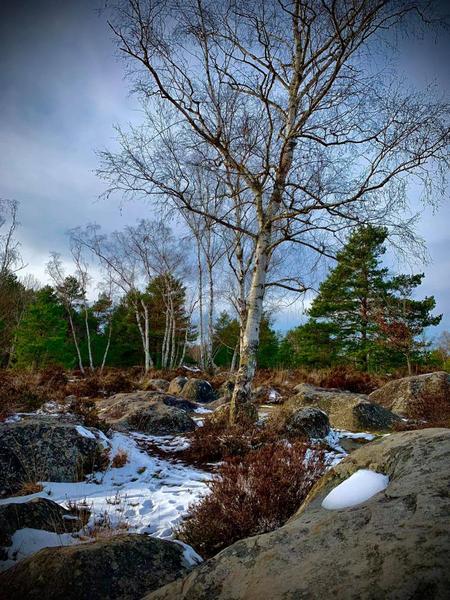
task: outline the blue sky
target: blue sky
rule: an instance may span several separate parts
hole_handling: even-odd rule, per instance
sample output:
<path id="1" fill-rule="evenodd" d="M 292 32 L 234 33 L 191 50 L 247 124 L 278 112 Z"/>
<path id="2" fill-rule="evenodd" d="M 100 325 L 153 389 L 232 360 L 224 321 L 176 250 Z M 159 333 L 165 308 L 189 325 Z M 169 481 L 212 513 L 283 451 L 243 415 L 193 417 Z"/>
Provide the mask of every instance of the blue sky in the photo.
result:
<path id="1" fill-rule="evenodd" d="M 104 16 L 96 11 L 105 3 L 98 0 L 65 0 L 15 1 L 3 2 L 0 12 L 0 196 L 20 201 L 20 237 L 28 271 L 45 281 L 45 264 L 51 250 L 67 255 L 66 231 L 72 227 L 95 221 L 107 229 L 116 229 L 141 217 L 152 218 L 151 207 L 142 203 L 120 205 L 119 200 L 97 200 L 105 185 L 94 176 L 97 163 L 96 150 L 115 146 L 113 125 L 140 121 L 140 114 L 134 99 L 129 96 L 122 63 L 116 56 L 115 46 Z M 450 204 L 447 199 L 434 215 L 428 208 L 424 210 L 418 230 L 427 243 L 430 260 L 428 265 L 414 264 L 412 270 L 426 272 L 420 295 L 436 295 L 438 311 L 445 314 L 440 329 L 450 329 Z M 446 94 L 450 93 L 448 59 L 450 52 L 450 35 L 430 35 L 422 39 L 406 39 L 401 41 L 400 67 L 419 86 L 435 80 Z M 276 324 L 282 330 L 297 324 L 301 316 L 301 304 L 296 303 L 278 316 Z M 399 265 L 403 271 L 411 270 L 407 265 Z"/>

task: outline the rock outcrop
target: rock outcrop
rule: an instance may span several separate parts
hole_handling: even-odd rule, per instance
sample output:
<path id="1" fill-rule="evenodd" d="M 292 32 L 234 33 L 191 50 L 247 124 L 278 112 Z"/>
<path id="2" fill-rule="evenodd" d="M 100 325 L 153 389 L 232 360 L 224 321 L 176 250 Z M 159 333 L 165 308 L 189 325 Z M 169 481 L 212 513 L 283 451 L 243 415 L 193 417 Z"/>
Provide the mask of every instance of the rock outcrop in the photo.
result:
<path id="1" fill-rule="evenodd" d="M 188 381 L 188 378 L 184 376 L 178 376 L 171 380 L 167 391 L 169 393 L 167 394 L 177 395 L 181 395 L 182 392 L 185 385 Z"/>
<path id="2" fill-rule="evenodd" d="M 141 386 L 144 391 L 154 391 L 167 392 L 170 384 L 167 380 L 159 378 L 154 379 L 144 380 Z"/>
<path id="3" fill-rule="evenodd" d="M 323 411 L 314 407 L 306 407 L 295 410 L 287 415 L 285 421 L 284 426 L 288 434 L 295 435 L 304 436 L 317 439 L 326 437 L 330 431 L 330 423 L 327 414 Z"/>
<path id="4" fill-rule="evenodd" d="M 165 435 L 182 433 L 194 430 L 196 426 L 192 418 L 187 414 L 187 410 L 194 410 L 197 405 L 184 399 L 157 392 L 145 392 L 141 391 L 132 393 L 122 393 L 103 400 L 98 403 L 99 409 L 99 417 L 107 426 L 119 431 L 133 430 L 155 435 Z"/>
<path id="5" fill-rule="evenodd" d="M 239 541 L 195 569 L 188 575 L 146 596 L 146 600 L 259 600 L 266 597 L 272 600 L 298 599 L 319 600 L 331 598 L 338 600 L 400 600 L 421 599 L 434 600 L 448 598 L 450 579 L 448 560 L 450 549 L 450 499 L 449 495 L 450 473 L 450 429 L 425 429 L 418 431 L 393 434 L 365 446 L 353 453 L 321 479 L 312 490 L 305 502 L 287 524 L 275 531 Z M 331 510 L 324 509 L 321 504 L 330 491 L 360 469 L 369 469 L 389 476 L 387 488 L 353 507 Z"/>
<path id="6" fill-rule="evenodd" d="M 77 531 L 83 527 L 89 514 L 85 513 L 86 519 L 80 518 L 80 515 L 75 515 L 58 504 L 46 498 L 36 498 L 32 498 L 26 502 L 14 502 L 13 498 L 9 504 L 0 504 L 0 546 L 9 546 L 11 543 L 11 537 L 14 532 L 23 528 L 28 528 L 39 529 L 49 531 L 56 533 L 63 533 Z"/>
<path id="7" fill-rule="evenodd" d="M 183 556 L 183 549 L 179 544 L 142 535 L 123 535 L 95 542 L 71 546 L 44 549 L 20 562 L 0 575 L 0 586 L 3 600 L 137 600 L 145 593 L 167 583 L 185 572 L 187 566 Z"/>
<path id="8" fill-rule="evenodd" d="M 40 481 L 81 481 L 86 474 L 95 470 L 103 448 L 97 431 L 75 424 L 73 420 L 62 417 L 41 415 L 23 416 L 15 422 L 5 422 L 0 424 L 0 495 L 6 496 L 16 493 L 23 484 Z"/>
<path id="9" fill-rule="evenodd" d="M 205 380 L 197 379 L 189 379 L 182 389 L 181 395 L 185 398 L 197 402 L 202 403 L 208 403 L 214 401 L 216 398 L 216 394 L 213 388 L 209 382 Z"/>
<path id="10" fill-rule="evenodd" d="M 407 377 L 389 382 L 379 389 L 373 392 L 368 396 L 371 401 L 376 402 L 397 414 L 411 418 L 427 418 L 429 410 L 440 404 L 443 412 L 450 414 L 450 375 L 445 372 L 435 372 L 415 376 Z"/>
<path id="11" fill-rule="evenodd" d="M 400 418 L 387 409 L 374 402 L 370 402 L 367 396 L 350 392 L 334 389 L 321 388 L 306 384 L 301 384 L 295 387 L 296 395 L 290 398 L 286 404 L 287 408 L 312 406 L 320 409 L 327 413 L 332 427 L 352 431 L 364 431 L 369 430 L 373 431 L 388 430 Z"/>

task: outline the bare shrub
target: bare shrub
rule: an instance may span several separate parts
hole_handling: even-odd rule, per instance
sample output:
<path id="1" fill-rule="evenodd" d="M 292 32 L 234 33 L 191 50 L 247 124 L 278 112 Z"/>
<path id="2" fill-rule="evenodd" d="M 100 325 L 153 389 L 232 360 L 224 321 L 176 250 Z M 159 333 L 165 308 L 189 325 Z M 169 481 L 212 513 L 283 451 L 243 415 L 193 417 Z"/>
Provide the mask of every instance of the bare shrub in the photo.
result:
<path id="1" fill-rule="evenodd" d="M 247 453 L 244 458 L 227 458 L 216 476 L 209 483 L 210 493 L 195 505 L 176 533 L 178 537 L 195 548 L 203 557 L 208 558 L 240 539 L 272 530 L 284 524 L 297 510 L 314 484 L 323 473 L 325 468 L 323 453 L 319 450 L 312 450 L 307 444 L 298 441 L 291 444 L 284 442 L 275 442 Z"/>
<path id="2" fill-rule="evenodd" d="M 14 495 L 17 496 L 25 496 L 41 492 L 43 489 L 43 485 L 37 482 L 31 481 L 23 482 L 20 487 Z"/>
<path id="3" fill-rule="evenodd" d="M 256 424 L 252 422 L 247 423 L 241 422 L 233 425 L 229 424 L 227 411 L 222 411 L 222 414 L 215 414 L 205 418 L 203 426 L 196 429 L 189 435 L 190 446 L 177 454 L 184 461 L 195 464 L 206 464 L 220 461 L 228 457 L 243 456 L 249 452 L 258 448 L 279 438 L 275 431 L 266 426 Z"/>
<path id="4" fill-rule="evenodd" d="M 111 465 L 113 468 L 121 468 L 125 466 L 125 465 L 128 461 L 128 453 L 123 449 L 119 448 L 117 453 L 114 456 L 112 460 Z"/>

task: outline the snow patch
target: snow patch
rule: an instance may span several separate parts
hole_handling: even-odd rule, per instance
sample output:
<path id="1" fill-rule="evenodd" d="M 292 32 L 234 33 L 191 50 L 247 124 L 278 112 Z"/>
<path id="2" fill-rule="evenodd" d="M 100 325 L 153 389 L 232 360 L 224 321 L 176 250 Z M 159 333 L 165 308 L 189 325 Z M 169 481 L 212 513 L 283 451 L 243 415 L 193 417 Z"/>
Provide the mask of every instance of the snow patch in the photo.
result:
<path id="1" fill-rule="evenodd" d="M 366 469 L 360 469 L 332 490 L 325 498 L 322 503 L 322 507 L 328 510 L 337 510 L 352 507 L 360 504 L 369 499 L 378 493 L 386 489 L 389 483 L 389 477 L 385 475 Z"/>
<path id="2" fill-rule="evenodd" d="M 91 439 L 96 439 L 96 437 L 93 432 L 90 431 L 86 428 L 80 425 L 77 425 L 76 428 L 77 433 L 83 437 Z"/>

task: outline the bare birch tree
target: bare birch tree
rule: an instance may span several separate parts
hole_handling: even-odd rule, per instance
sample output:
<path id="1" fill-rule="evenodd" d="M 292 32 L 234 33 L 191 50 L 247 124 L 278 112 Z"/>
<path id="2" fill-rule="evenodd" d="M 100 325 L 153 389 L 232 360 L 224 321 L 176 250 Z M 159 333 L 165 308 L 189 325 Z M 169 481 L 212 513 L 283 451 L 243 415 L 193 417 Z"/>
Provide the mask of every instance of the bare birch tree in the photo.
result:
<path id="1" fill-rule="evenodd" d="M 0 277 L 8 273 L 15 273 L 25 267 L 20 254 L 20 243 L 15 236 L 16 231 L 19 224 L 18 219 L 18 209 L 19 205 L 17 201 L 11 200 L 0 199 Z"/>
<path id="2" fill-rule="evenodd" d="M 346 226 L 369 221 L 399 228 L 411 179 L 422 186 L 424 199 L 432 199 L 448 166 L 449 106 L 427 92 L 412 92 L 394 72 L 377 68 L 376 49 L 383 45 L 387 58 L 386 32 L 403 27 L 411 30 L 415 20 L 424 24 L 427 2 L 404 0 L 249 0 L 245 2 L 233 0 L 121 0 L 110 22 L 121 52 L 129 59 L 130 71 L 149 115 L 166 105 L 167 123 L 163 129 L 150 127 L 119 134 L 123 150 L 118 154 L 104 153 L 100 174 L 110 181 L 108 192 L 119 191 L 138 198 L 153 193 L 156 199 L 171 198 L 182 209 L 206 217 L 253 240 L 254 246 L 251 281 L 246 298 L 246 318 L 238 373 L 230 412 L 232 421 L 241 410 L 246 413 L 255 367 L 268 270 L 274 251 L 282 244 L 298 243 L 323 255 L 329 254 L 327 239 L 332 238 Z M 223 195 L 213 214 L 207 211 L 196 196 L 195 183 L 184 166 L 195 163 L 223 178 Z M 235 219 L 236 203 L 246 212 L 250 226 L 240 226 Z M 239 189 L 237 194 L 226 185 L 229 174 Z M 170 169 L 162 158 L 170 154 L 173 159 Z"/>

